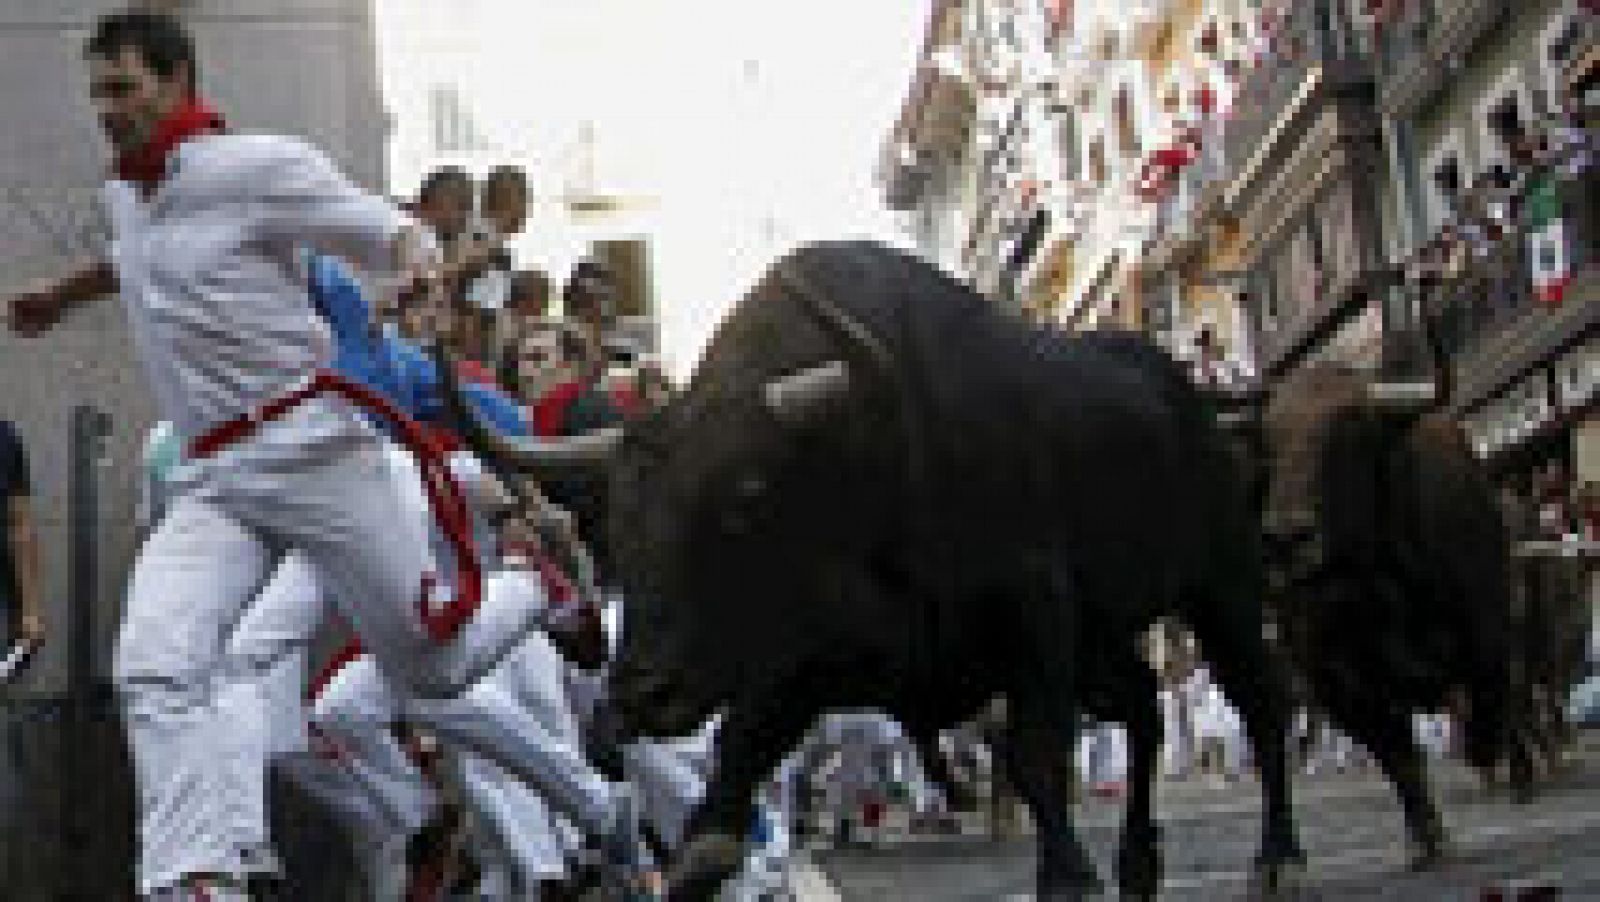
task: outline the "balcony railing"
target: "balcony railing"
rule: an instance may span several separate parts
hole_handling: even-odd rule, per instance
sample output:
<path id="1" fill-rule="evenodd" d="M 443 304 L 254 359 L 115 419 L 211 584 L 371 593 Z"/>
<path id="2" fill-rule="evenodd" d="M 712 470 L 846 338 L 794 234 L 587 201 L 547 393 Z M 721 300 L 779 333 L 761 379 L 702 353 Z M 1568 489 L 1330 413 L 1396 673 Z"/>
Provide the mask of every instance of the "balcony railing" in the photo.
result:
<path id="1" fill-rule="evenodd" d="M 1513 9 L 1519 0 L 1409 0 L 1395 5 L 1395 11 L 1382 25 L 1377 46 L 1378 68 L 1381 80 L 1381 101 L 1387 113 L 1394 116 L 1409 116 L 1446 84 L 1448 73 L 1459 70 L 1459 63 L 1496 22 Z"/>
<path id="2" fill-rule="evenodd" d="M 1511 229 L 1485 253 L 1469 255 L 1465 265 L 1425 293 L 1421 300 L 1432 321 L 1442 350 L 1473 386 L 1488 387 L 1499 370 L 1515 366 L 1520 362 L 1503 360 L 1509 349 L 1504 345 L 1526 343 L 1512 338 L 1539 331 L 1544 320 L 1577 312 L 1575 308 L 1591 301 L 1580 286 L 1600 276 L 1600 173 L 1592 167 L 1579 177 L 1558 183 L 1572 289 L 1559 306 L 1547 306 L 1536 297 L 1533 282 L 1529 228 L 1521 226 Z M 1539 342 L 1534 342 L 1525 351 L 1537 354 Z"/>
<path id="3" fill-rule="evenodd" d="M 1437 28 L 1437 12 L 1433 0 L 1416 0 L 1400 4 L 1377 32 L 1376 53 L 1377 70 L 1386 94 L 1396 85 L 1407 83 L 1427 75 L 1429 42 Z"/>
<path id="4" fill-rule="evenodd" d="M 1473 257 L 1465 268 L 1421 302 L 1428 307 L 1441 349 L 1450 359 L 1459 361 L 1477 350 L 1487 337 L 1501 332 L 1506 325 L 1535 307 L 1526 241 L 1518 234 L 1495 246 L 1490 253 L 1482 257 Z"/>
<path id="5" fill-rule="evenodd" d="M 1200 139 L 1197 152 L 1191 162 L 1180 171 L 1170 194 L 1160 200 L 1157 205 L 1151 246 L 1143 264 L 1151 271 L 1165 270 L 1181 251 L 1203 235 L 1203 224 L 1214 209 L 1213 204 L 1220 199 L 1222 181 L 1228 172 L 1224 141 L 1224 120 L 1219 118 L 1209 121 L 1200 127 Z"/>
<path id="6" fill-rule="evenodd" d="M 1272 51 L 1243 77 L 1226 140 L 1227 159 L 1236 166 L 1247 165 L 1276 126 L 1290 113 L 1291 103 L 1307 103 L 1329 87 L 1339 89 L 1347 85 L 1371 83 L 1371 61 L 1345 14 L 1343 4 L 1333 0 L 1303 0 L 1280 3 Z"/>

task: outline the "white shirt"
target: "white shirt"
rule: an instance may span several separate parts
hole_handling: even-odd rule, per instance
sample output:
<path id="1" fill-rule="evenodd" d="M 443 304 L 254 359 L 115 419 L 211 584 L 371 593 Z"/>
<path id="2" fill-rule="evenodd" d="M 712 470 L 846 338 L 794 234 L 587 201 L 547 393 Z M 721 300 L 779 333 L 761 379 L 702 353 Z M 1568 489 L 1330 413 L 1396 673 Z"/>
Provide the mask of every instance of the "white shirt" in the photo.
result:
<path id="1" fill-rule="evenodd" d="M 332 345 L 324 323 L 314 314 L 300 270 L 299 250 L 305 247 L 340 256 L 371 272 L 389 269 L 392 238 L 407 220 L 397 208 L 349 183 L 323 154 L 300 140 L 276 136 L 227 134 L 195 138 L 175 150 L 168 177 L 147 202 L 130 182 L 108 181 L 103 192 L 113 235 L 111 255 L 134 338 L 162 415 L 186 441 L 285 392 L 332 359 Z"/>

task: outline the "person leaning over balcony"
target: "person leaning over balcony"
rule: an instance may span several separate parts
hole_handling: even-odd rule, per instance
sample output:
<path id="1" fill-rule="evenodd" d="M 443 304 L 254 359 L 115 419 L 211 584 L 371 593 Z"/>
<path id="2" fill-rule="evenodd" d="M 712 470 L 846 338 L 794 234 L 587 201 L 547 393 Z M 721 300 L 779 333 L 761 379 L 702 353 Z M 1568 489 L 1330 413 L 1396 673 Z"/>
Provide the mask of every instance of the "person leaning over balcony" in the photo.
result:
<path id="1" fill-rule="evenodd" d="M 0 543 L 0 604 L 8 619 L 15 640 L 35 645 L 42 642 L 45 636 L 41 580 L 36 534 L 31 511 L 31 486 L 25 446 L 10 421 L 0 420 L 0 501 L 6 508 L 6 529 L 4 541 Z"/>

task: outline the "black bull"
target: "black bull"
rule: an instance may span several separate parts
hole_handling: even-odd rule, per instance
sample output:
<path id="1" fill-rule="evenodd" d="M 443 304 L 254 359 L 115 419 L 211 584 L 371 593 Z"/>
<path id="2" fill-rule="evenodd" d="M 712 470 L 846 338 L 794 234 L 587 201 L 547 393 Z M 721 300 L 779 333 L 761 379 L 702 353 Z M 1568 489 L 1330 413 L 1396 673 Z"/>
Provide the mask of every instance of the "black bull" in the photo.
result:
<path id="1" fill-rule="evenodd" d="M 1264 518 L 1273 574 L 1272 609 L 1310 701 L 1371 751 L 1398 793 L 1419 864 L 1434 862 L 1444 850 L 1444 830 L 1429 791 L 1411 720 L 1412 711 L 1459 707 L 1469 762 L 1487 772 L 1509 762 L 1514 783 L 1525 789 L 1531 776 L 1529 760 L 1512 738 L 1522 726 L 1515 680 L 1509 538 L 1492 485 L 1458 425 L 1433 407 L 1430 397 L 1386 398 L 1371 377 L 1335 363 L 1309 365 L 1277 387 L 1256 421 Z M 1466 706 L 1452 705 L 1459 692 Z"/>
<path id="2" fill-rule="evenodd" d="M 1284 766 L 1285 689 L 1262 638 L 1260 536 L 1239 475 L 1205 406 L 1174 362 L 1134 335 L 1069 336 L 1027 325 L 920 261 L 878 245 L 813 245 L 781 261 L 724 320 L 687 389 L 664 409 L 618 435 L 510 448 L 473 429 L 486 454 L 526 469 L 569 467 L 608 457 L 612 556 L 627 597 L 622 648 L 613 669 L 612 700 L 629 732 L 650 735 L 685 735 L 716 710 L 724 710 L 715 775 L 671 872 L 675 898 L 701 898 L 737 865 L 754 789 L 826 709 L 848 707 L 884 708 L 920 738 L 969 716 L 996 694 L 1010 702 L 1005 764 L 1037 824 L 1040 898 L 1078 898 L 1099 884 L 1072 826 L 1070 772 L 1078 714 L 1090 697 L 1109 691 L 1134 737 L 1134 776 L 1118 873 L 1127 892 L 1153 894 L 1160 877 L 1149 792 L 1160 738 L 1155 679 L 1136 653 L 1141 635 L 1160 616 L 1176 615 L 1194 629 L 1227 692 L 1244 714 L 1261 767 L 1266 797 L 1260 864 L 1268 879 L 1299 858 Z"/>

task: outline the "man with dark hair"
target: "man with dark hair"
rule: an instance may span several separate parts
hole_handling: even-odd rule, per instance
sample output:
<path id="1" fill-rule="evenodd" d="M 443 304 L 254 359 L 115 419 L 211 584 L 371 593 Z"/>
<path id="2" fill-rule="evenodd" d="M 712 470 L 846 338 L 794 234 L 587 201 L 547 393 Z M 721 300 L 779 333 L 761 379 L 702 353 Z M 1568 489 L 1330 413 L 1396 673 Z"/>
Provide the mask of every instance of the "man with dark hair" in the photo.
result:
<path id="1" fill-rule="evenodd" d="M 327 596 L 396 686 L 411 696 L 411 714 L 445 741 L 472 747 L 534 784 L 543 780 L 527 737 L 500 716 L 494 698 L 464 692 L 515 647 L 534 611 L 479 616 L 483 585 L 465 497 L 436 443 L 378 393 L 332 370 L 332 343 L 314 311 L 304 266 L 307 250 L 338 256 L 398 284 L 439 284 L 439 268 L 417 224 L 385 201 L 353 186 L 321 151 L 290 137 L 226 133 L 221 117 L 200 98 L 190 39 L 171 17 L 136 11 L 99 20 L 86 47 L 91 96 L 118 163 L 103 195 L 114 238 L 111 253 L 91 260 L 73 274 L 10 299 L 11 330 L 31 337 L 52 328 L 77 306 L 114 293 L 120 297 L 161 413 L 185 446 L 186 464 L 166 515 L 141 547 L 130 582 L 114 670 L 133 753 L 140 810 L 140 894 L 149 899 L 244 900 L 246 867 L 232 845 L 228 764 L 217 751 L 231 745 L 216 699 L 236 677 L 224 640 L 284 554 L 300 551 L 325 582 Z M 597 785 L 574 813 L 620 872 L 637 867 L 628 798 Z M 427 525 L 407 514 L 406 492 L 424 486 L 450 575 L 435 574 Z M 409 454 L 422 478 L 385 464 L 392 442 Z"/>
<path id="2" fill-rule="evenodd" d="M 29 472 L 24 445 L 10 422 L 0 419 L 0 504 L 4 509 L 5 534 L 0 544 L 0 610 L 15 641 L 35 645 L 41 643 L 45 636 L 38 552 L 30 503 L 31 492 Z"/>
<path id="3" fill-rule="evenodd" d="M 474 180 L 465 170 L 455 166 L 444 166 L 431 171 L 424 179 L 419 189 L 413 211 L 418 219 L 430 227 L 443 249 L 448 251 L 467 235 L 474 203 Z"/>
<path id="4" fill-rule="evenodd" d="M 501 240 L 520 234 L 526 222 L 530 191 L 527 174 L 522 168 L 514 165 L 500 165 L 491 170 L 484 181 L 480 202 L 481 215 L 493 236 Z"/>

